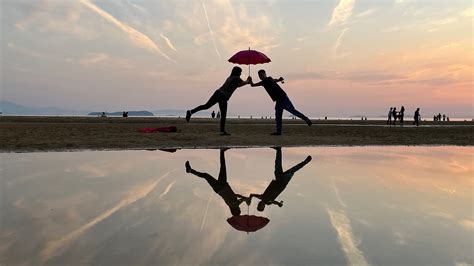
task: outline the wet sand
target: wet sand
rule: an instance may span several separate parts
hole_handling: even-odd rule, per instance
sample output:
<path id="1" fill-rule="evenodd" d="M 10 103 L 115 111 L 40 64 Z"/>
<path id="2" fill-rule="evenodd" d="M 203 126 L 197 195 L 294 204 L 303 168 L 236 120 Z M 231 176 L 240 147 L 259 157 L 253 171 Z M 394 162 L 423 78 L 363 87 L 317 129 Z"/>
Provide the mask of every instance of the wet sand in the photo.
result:
<path id="1" fill-rule="evenodd" d="M 193 118 L 187 124 L 183 118 L 141 118 L 131 117 L 127 118 L 115 117 L 102 118 L 92 117 L 45 117 L 23 116 L 0 116 L 0 152 L 9 152 L 58 151 L 91 149 L 96 150 L 134 149 L 192 148 L 233 147 L 284 146 L 309 146 L 332 145 L 356 146 L 373 145 L 451 145 L 470 146 L 474 145 L 474 122 L 423 122 L 421 127 L 413 127 L 411 121 L 406 121 L 404 126 L 387 126 L 384 121 L 338 120 L 313 120 L 313 126 L 309 127 L 301 120 L 284 120 L 282 137 L 268 135 L 275 130 L 274 119 L 228 119 L 227 128 L 232 136 L 219 136 L 219 123 L 217 119 Z M 141 127 L 177 126 L 178 133 L 141 133 L 137 131 Z"/>

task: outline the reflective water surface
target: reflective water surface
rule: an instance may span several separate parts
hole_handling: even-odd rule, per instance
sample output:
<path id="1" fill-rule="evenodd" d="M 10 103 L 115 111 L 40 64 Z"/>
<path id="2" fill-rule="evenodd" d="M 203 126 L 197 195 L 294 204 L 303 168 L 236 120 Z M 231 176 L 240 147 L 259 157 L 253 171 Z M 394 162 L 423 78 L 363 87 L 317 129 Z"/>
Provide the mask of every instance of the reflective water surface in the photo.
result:
<path id="1" fill-rule="evenodd" d="M 474 218 L 473 213 L 473 148 L 449 147 L 318 147 L 314 148 L 261 148 L 255 149 L 152 151 L 95 151 L 54 153 L 0 154 L 0 265 L 34 265 L 43 264 L 68 265 L 89 264 L 112 265 L 165 265 L 228 264 L 259 265 L 264 264 L 299 265 L 473 265 Z"/>

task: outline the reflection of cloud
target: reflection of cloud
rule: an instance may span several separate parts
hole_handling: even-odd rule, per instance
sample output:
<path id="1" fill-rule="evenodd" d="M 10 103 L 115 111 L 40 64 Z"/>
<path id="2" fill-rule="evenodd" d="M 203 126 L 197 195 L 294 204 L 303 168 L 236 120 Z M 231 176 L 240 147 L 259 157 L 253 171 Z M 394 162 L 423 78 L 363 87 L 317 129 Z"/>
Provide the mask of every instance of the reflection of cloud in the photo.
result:
<path id="1" fill-rule="evenodd" d="M 128 206 L 145 197 L 156 188 L 156 187 L 161 180 L 168 176 L 171 171 L 154 180 L 152 180 L 140 186 L 135 187 L 131 189 L 127 195 L 117 204 L 113 207 L 103 212 L 82 226 L 66 235 L 60 239 L 55 240 L 48 243 L 46 247 L 41 251 L 41 257 L 43 261 L 47 261 L 51 258 L 58 255 L 63 252 L 66 247 L 72 242 L 85 233 L 91 228 L 102 221 L 106 219 L 116 212 Z"/>
<path id="2" fill-rule="evenodd" d="M 406 237 L 405 234 L 402 233 L 398 231 L 394 231 L 391 233 L 393 233 L 396 240 L 395 239 L 396 244 L 401 245 L 407 245 Z"/>
<path id="3" fill-rule="evenodd" d="M 202 231 L 204 227 L 207 216 L 207 214 L 209 207 L 210 204 L 212 199 L 212 194 L 209 198 L 208 203 L 207 203 L 205 211 L 203 217 L 200 229 L 200 231 Z"/>
<path id="4" fill-rule="evenodd" d="M 172 43 L 170 39 L 162 33 L 159 35 L 164 39 L 166 43 L 173 51 L 178 52 L 178 51 Z"/>
<path id="5" fill-rule="evenodd" d="M 334 8 L 331 20 L 328 24 L 328 26 L 338 25 L 343 24 L 351 17 L 353 10 L 355 2 L 355 0 L 340 0 L 339 4 Z"/>
<path id="6" fill-rule="evenodd" d="M 128 25 L 120 21 L 102 9 L 90 2 L 90 0 L 81 0 L 80 4 L 81 3 L 100 16 L 104 19 L 113 24 L 118 28 L 127 34 L 133 44 L 137 46 L 148 50 L 156 53 L 162 56 L 171 61 L 173 60 L 169 56 L 162 52 L 156 43 L 149 37 L 143 33 Z"/>
<path id="7" fill-rule="evenodd" d="M 159 195 L 159 199 L 160 199 L 168 194 L 171 189 L 176 182 L 177 181 L 174 181 L 168 185 L 163 192 Z"/>
<path id="8" fill-rule="evenodd" d="M 334 46 L 334 52 L 336 53 L 338 48 L 340 47 L 343 37 L 347 30 L 349 30 L 349 28 L 346 28 L 342 30 L 338 37 L 336 41 L 336 44 Z"/>
<path id="9" fill-rule="evenodd" d="M 361 250 L 359 250 L 358 245 L 353 233 L 350 221 L 344 211 L 340 211 L 332 210 L 328 208 L 327 211 L 329 215 L 332 226 L 336 230 L 341 247 L 350 265 L 369 265 Z"/>

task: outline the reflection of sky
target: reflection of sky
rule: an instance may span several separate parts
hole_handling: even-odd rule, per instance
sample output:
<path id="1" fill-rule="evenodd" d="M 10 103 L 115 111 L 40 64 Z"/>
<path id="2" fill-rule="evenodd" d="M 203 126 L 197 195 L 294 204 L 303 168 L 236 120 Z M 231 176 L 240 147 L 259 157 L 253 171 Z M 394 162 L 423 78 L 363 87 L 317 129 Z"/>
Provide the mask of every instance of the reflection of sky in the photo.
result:
<path id="1" fill-rule="evenodd" d="M 217 177 L 219 170 L 219 150 L 181 150 L 175 153 L 150 151 L 2 154 L 0 194 L 0 264 L 37 264 L 42 262 L 59 264 L 82 263 L 113 264 L 221 264 L 225 263 L 258 264 L 328 264 L 379 265 L 383 264 L 438 265 L 472 263 L 473 218 L 472 213 L 472 189 L 473 181 L 472 148 L 444 147 L 323 147 L 319 148 L 283 148 L 283 170 L 288 169 L 311 155 L 314 159 L 295 175 L 287 187 L 277 199 L 285 201 L 283 207 L 268 206 L 262 214 L 256 210 L 257 199 L 253 200 L 248 213 L 268 217 L 271 223 L 257 232 L 248 234 L 234 230 L 226 221 L 230 214 L 227 206 L 205 181 L 184 171 L 184 162 L 189 160 L 193 168 Z M 275 150 L 263 149 L 233 149 L 226 151 L 228 180 L 234 191 L 241 194 L 262 193 L 273 177 Z M 247 206 L 241 205 L 242 212 L 247 214 Z"/>

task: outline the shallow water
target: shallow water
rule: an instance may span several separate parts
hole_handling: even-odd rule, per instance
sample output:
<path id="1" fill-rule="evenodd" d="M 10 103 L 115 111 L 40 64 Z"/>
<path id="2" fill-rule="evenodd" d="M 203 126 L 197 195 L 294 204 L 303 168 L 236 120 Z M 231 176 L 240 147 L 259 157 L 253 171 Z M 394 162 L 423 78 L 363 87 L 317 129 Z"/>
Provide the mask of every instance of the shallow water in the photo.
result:
<path id="1" fill-rule="evenodd" d="M 216 184 L 196 175 L 199 171 L 218 179 L 222 164 L 220 150 L 136 151 L 101 152 L 97 151 L 51 153 L 1 154 L 0 183 L 0 265 L 76 264 L 129 265 L 237 264 L 250 265 L 272 264 L 289 265 L 467 265 L 473 263 L 474 220 L 473 213 L 473 148 L 451 147 L 319 147 L 315 148 L 281 148 L 282 172 L 278 171 L 277 148 L 229 149 L 224 154 L 227 178 Z M 268 218 L 269 222 L 261 229 L 249 233 L 234 229 L 226 219 L 232 216 L 227 202 L 236 202 L 232 192 L 245 196 L 255 194 L 274 197 L 281 206 L 270 204 L 261 212 L 256 209 L 260 199 L 253 197 L 248 208 L 245 202 L 240 205 L 241 215 L 249 214 Z M 193 173 L 185 173 L 185 161 L 189 162 Z M 299 164 L 297 172 L 286 171 Z M 275 165 L 278 181 L 270 182 L 275 179 Z"/>

